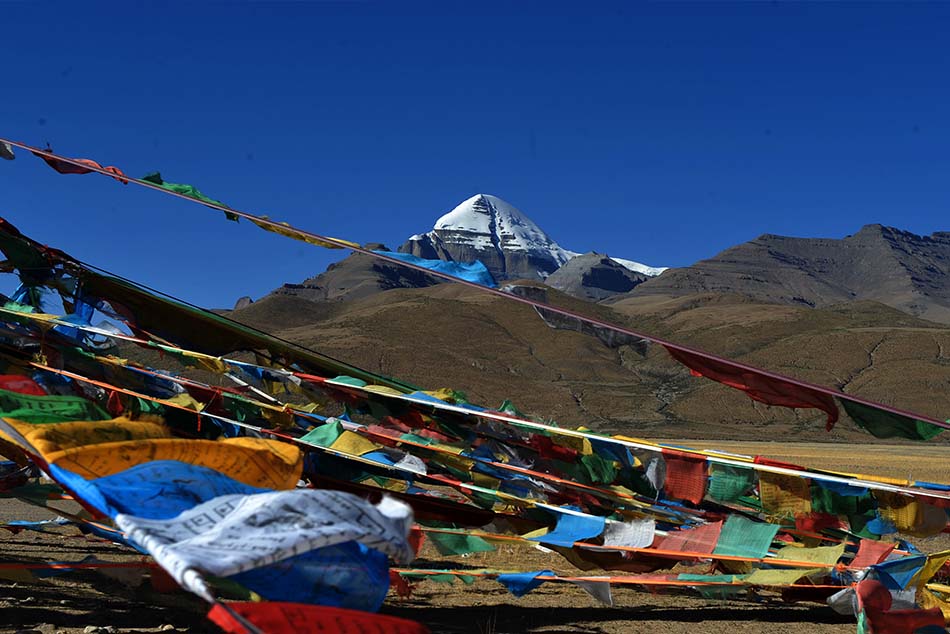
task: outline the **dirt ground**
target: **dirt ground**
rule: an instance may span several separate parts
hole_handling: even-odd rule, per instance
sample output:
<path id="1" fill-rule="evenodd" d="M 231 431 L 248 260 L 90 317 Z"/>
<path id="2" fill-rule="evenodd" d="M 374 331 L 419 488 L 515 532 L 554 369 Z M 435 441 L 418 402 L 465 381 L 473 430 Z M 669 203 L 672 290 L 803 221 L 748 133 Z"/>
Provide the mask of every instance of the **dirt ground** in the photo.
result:
<path id="1" fill-rule="evenodd" d="M 549 633 L 595 634 L 648 633 L 670 634 L 772 632 L 796 634 L 852 634 L 856 628 L 852 618 L 839 616 L 823 605 L 812 603 L 786 604 L 764 593 L 749 600 L 711 600 L 683 594 L 648 593 L 622 587 L 612 589 L 614 607 L 605 607 L 575 585 L 547 583 L 520 599 L 514 598 L 496 581 L 477 579 L 472 585 L 423 582 L 416 585 L 410 598 L 401 598 L 391 591 L 383 612 L 423 622 L 435 633 L 482 634 Z M 0 631 L 52 633 L 215 632 L 216 628 L 203 618 L 205 608 L 202 602 L 183 593 L 158 593 L 145 578 L 122 582 L 95 571 L 82 571 L 26 582 L 0 579 Z M 950 480 L 947 465 L 950 447 L 924 446 L 852 445 L 848 446 L 813 443 L 785 444 L 769 442 L 711 442 L 678 440 L 678 444 L 767 456 L 816 467 L 945 482 Z M 106 541 L 84 536 L 68 525 L 49 533 L 0 531 L 0 562 L 78 561 L 89 554 L 106 561 L 141 561 L 141 556 Z M 414 566 L 440 568 L 469 568 L 492 567 L 528 570 L 550 568 L 563 574 L 574 571 L 560 557 L 520 545 L 465 557 L 443 558 L 427 545 Z M 13 500 L 0 500 L 0 520 L 52 518 L 52 514 Z M 916 541 L 919 548 L 930 552 L 950 547 L 946 536 Z"/>

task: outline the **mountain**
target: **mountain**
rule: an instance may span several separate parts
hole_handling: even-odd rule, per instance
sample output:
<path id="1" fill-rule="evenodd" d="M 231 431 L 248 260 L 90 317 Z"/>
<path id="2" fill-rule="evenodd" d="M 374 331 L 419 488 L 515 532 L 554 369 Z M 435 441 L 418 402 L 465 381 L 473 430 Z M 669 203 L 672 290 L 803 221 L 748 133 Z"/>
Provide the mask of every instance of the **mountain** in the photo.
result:
<path id="1" fill-rule="evenodd" d="M 738 391 L 692 376 L 658 346 L 612 345 L 588 334 L 547 327 L 534 309 L 460 285 L 441 284 L 419 289 L 395 289 L 344 302 L 311 301 L 287 295 L 271 295 L 228 315 L 348 362 L 428 388 L 449 387 L 465 391 L 474 402 L 495 406 L 510 397 L 521 410 L 571 426 L 585 425 L 601 431 L 646 437 L 740 439 L 760 435 L 793 440 L 873 440 L 844 418 L 830 435 L 824 431 L 824 414 L 815 410 L 792 410 L 755 403 Z M 946 416 L 950 401 L 950 330 L 875 302 L 855 302 L 824 308 L 768 304 L 737 295 L 704 294 L 670 298 L 658 296 L 629 296 L 609 306 L 586 302 L 547 288 L 548 302 L 746 362 L 926 414 Z"/>
<path id="2" fill-rule="evenodd" d="M 545 280 L 545 284 L 577 298 L 598 301 L 631 291 L 638 285 L 648 280 L 649 276 L 628 269 L 607 256 L 591 252 L 586 254 L 576 256 L 560 267 Z"/>
<path id="3" fill-rule="evenodd" d="M 535 278 L 508 285 L 535 290 L 553 304 L 761 367 L 930 415 L 944 416 L 950 405 L 950 329 L 933 321 L 949 321 L 950 233 L 921 236 L 873 224 L 844 239 L 808 239 L 766 235 L 688 267 L 650 277 L 621 266 L 617 259 L 595 253 L 579 255 L 562 248 L 521 213 L 495 197 L 476 196 L 441 218 L 430 233 L 414 237 L 402 248 L 420 256 L 452 260 L 479 257 L 501 275 Z M 734 389 L 693 377 L 661 349 L 538 315 L 531 307 L 355 254 L 300 284 L 287 285 L 262 299 L 231 311 L 230 316 L 355 364 L 429 388 L 450 387 L 467 392 L 473 401 L 493 406 L 510 397 L 525 411 L 570 425 L 649 437 L 737 439 L 759 434 L 798 440 L 870 440 L 844 418 L 830 435 L 825 433 L 822 412 L 764 407 Z"/>
<path id="4" fill-rule="evenodd" d="M 698 293 L 737 293 L 766 302 L 815 307 L 824 307 L 845 302 L 864 300 L 876 301 L 931 321 L 950 323 L 950 233 L 941 231 L 926 237 L 877 224 L 864 226 L 858 233 L 841 239 L 797 238 L 767 234 L 724 251 L 714 257 L 684 268 L 673 269 L 636 287 L 632 292 L 637 295 L 683 296 Z"/>
<path id="5" fill-rule="evenodd" d="M 570 259 L 574 255 L 561 247 L 536 224 L 510 204 L 494 196 L 479 194 L 468 199 L 437 220 L 433 229 L 425 234 L 412 236 L 399 250 L 422 258 L 461 261 L 481 260 L 497 280 L 522 278 L 535 279 L 544 278 Z"/>
<path id="6" fill-rule="evenodd" d="M 494 195 L 477 194 L 438 219 L 432 231 L 412 236 L 399 250 L 422 258 L 461 262 L 480 260 L 498 281 L 521 279 L 544 281 L 551 287 L 581 299 L 611 304 L 632 296 L 680 297 L 701 294 L 736 294 L 763 302 L 816 308 L 856 301 L 875 301 L 933 322 L 950 323 L 950 232 L 936 232 L 928 237 L 877 224 L 867 225 L 855 234 L 842 239 L 789 237 L 767 234 L 684 268 L 663 269 L 591 252 L 583 255 L 563 248 L 522 212 Z M 359 298 L 394 288 L 421 288 L 440 283 L 439 278 L 355 254 L 300 284 L 286 284 L 275 293 L 323 301 L 340 301 Z"/>
<path id="7" fill-rule="evenodd" d="M 536 224 L 516 208 L 495 196 L 480 194 L 470 198 L 437 220 L 433 231 L 411 237 L 398 251 L 419 257 L 454 262 L 482 261 L 497 281 L 512 279 L 544 280 L 556 272 L 552 285 L 584 299 L 598 300 L 629 291 L 636 285 L 666 269 L 647 266 L 634 261 L 589 254 L 582 255 L 561 247 Z M 398 288 L 423 288 L 444 282 L 439 278 L 360 254 L 354 254 L 326 268 L 325 272 L 296 283 L 286 283 L 271 294 L 296 297 L 312 301 L 347 301 Z M 367 248 L 389 250 L 381 244 L 369 244 Z"/>
<path id="8" fill-rule="evenodd" d="M 367 255 L 355 253 L 340 261 L 330 265 L 324 273 L 307 279 L 300 283 L 286 283 L 274 291 L 272 295 L 294 296 L 314 302 L 322 301 L 335 302 L 359 299 L 384 291 L 399 288 L 422 288 L 443 282 L 439 278 L 402 266 L 389 263 Z M 382 244 L 368 244 L 367 248 L 379 250 L 389 250 Z"/>
<path id="9" fill-rule="evenodd" d="M 249 296 L 242 296 L 236 301 L 234 306 L 234 310 L 238 310 L 246 307 L 253 303 L 253 299 Z"/>
<path id="10" fill-rule="evenodd" d="M 521 211 L 498 197 L 486 194 L 478 194 L 466 200 L 437 220 L 432 230 L 424 234 L 414 235 L 397 250 L 423 258 L 467 262 L 474 260 L 481 260 L 497 280 L 520 279 L 542 280 L 579 254 L 562 247 Z M 647 266 L 630 260 L 615 260 L 622 266 L 646 275 L 656 275 L 666 269 Z"/>

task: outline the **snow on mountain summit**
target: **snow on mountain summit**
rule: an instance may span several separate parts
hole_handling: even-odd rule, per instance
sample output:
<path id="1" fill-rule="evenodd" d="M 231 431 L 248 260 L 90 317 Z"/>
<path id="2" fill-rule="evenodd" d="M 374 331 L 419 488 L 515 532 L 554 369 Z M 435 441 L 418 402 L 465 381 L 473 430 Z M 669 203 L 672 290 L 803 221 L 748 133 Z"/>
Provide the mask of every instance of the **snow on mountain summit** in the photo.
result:
<path id="1" fill-rule="evenodd" d="M 481 260 L 497 279 L 544 278 L 579 254 L 563 248 L 534 222 L 514 206 L 500 198 L 487 194 L 478 194 L 464 201 L 437 220 L 432 230 L 424 234 L 414 235 L 398 250 L 422 257 L 462 261 Z M 634 261 L 611 258 L 621 266 L 649 276 L 657 275 L 665 269 L 647 266 Z"/>
<path id="2" fill-rule="evenodd" d="M 631 271 L 638 272 L 651 277 L 658 276 L 670 267 L 655 267 L 647 265 L 634 261 L 626 259 L 611 257 L 610 259 Z"/>
<path id="3" fill-rule="evenodd" d="M 547 254 L 561 265 L 575 255 L 562 248 L 544 232 L 541 228 L 514 206 L 495 196 L 486 194 L 478 194 L 464 201 L 436 221 L 433 231 L 454 232 L 458 241 L 466 241 L 479 248 L 500 248 L 506 250 L 517 250 Z"/>

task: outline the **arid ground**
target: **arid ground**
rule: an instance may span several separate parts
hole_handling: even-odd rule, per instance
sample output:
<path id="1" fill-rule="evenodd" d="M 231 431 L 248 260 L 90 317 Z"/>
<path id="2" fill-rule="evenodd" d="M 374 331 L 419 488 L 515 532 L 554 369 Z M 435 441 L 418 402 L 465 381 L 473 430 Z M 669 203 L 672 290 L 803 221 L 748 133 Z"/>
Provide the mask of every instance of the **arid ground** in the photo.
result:
<path id="1" fill-rule="evenodd" d="M 618 587 L 613 592 L 615 607 L 604 607 L 579 588 L 566 584 L 546 584 L 521 599 L 514 599 L 497 581 L 477 580 L 471 585 L 424 582 L 417 585 L 410 599 L 390 594 L 384 612 L 424 622 L 435 632 L 474 634 L 534 632 L 695 634 L 698 630 L 709 633 L 780 632 L 818 634 L 850 634 L 856 630 L 852 619 L 838 615 L 819 603 L 785 604 L 767 593 L 745 601 L 703 599 L 695 596 L 647 593 Z M 7 632 L 148 632 L 165 631 L 212 632 L 217 630 L 203 618 L 203 603 L 183 593 L 158 594 L 147 581 L 136 588 L 93 571 L 74 572 L 31 582 L 0 580 L 0 630 Z M 815 467 L 935 481 L 950 481 L 946 468 L 950 447 L 925 445 L 838 445 L 815 443 L 677 441 L 693 447 L 708 446 L 739 453 L 755 453 Z M 90 553 L 105 561 L 141 561 L 141 556 L 102 540 L 79 536 L 75 528 L 63 527 L 51 535 L 28 531 L 0 536 L 0 562 L 78 561 Z M 439 568 L 493 567 L 528 570 L 548 568 L 565 573 L 574 571 L 557 556 L 520 545 L 493 552 L 452 559 L 441 558 L 427 546 L 416 565 Z M 51 514 L 8 499 L 0 504 L 3 519 L 45 519 Z M 915 541 L 922 550 L 934 551 L 950 547 L 950 539 L 940 536 Z"/>

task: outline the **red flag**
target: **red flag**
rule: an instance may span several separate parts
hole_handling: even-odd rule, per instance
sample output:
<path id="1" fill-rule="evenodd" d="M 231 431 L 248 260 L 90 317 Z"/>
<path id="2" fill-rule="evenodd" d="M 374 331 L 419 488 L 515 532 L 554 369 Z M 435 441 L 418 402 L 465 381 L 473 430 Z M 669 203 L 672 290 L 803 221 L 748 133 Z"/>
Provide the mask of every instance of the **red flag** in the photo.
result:
<path id="1" fill-rule="evenodd" d="M 662 452 L 667 468 L 664 490 L 669 498 L 686 500 L 694 504 L 699 504 L 705 495 L 707 480 L 707 462 L 705 457 L 663 448 Z"/>
<path id="2" fill-rule="evenodd" d="M 412 528 L 409 535 L 408 540 L 411 547 L 417 558 L 425 541 L 425 534 L 417 528 Z"/>
<path id="3" fill-rule="evenodd" d="M 389 574 L 390 578 L 390 587 L 395 590 L 398 596 L 405 599 L 411 597 L 412 593 L 414 589 L 414 585 L 409 583 L 403 576 L 394 570 L 390 570 Z"/>
<path id="4" fill-rule="evenodd" d="M 757 464 L 772 466 L 797 471 L 803 471 L 806 469 L 799 465 L 784 462 L 757 455 L 754 458 L 754 463 Z"/>
<path id="5" fill-rule="evenodd" d="M 683 530 L 670 531 L 665 537 L 658 536 L 655 541 L 654 546 L 657 550 L 703 553 L 712 553 L 716 546 L 722 530 L 723 522 L 719 521 Z"/>
<path id="6" fill-rule="evenodd" d="M 780 379 L 773 378 L 759 372 L 741 367 L 728 362 L 715 360 L 667 346 L 664 346 L 673 358 L 688 367 L 694 376 L 701 376 L 745 392 L 752 399 L 766 404 L 794 408 L 815 408 L 827 412 L 826 428 L 830 431 L 840 416 L 836 403 L 830 395 Z"/>
<path id="7" fill-rule="evenodd" d="M 566 462 L 573 463 L 577 461 L 579 455 L 576 450 L 557 444 L 549 437 L 538 434 L 535 434 L 530 437 L 529 446 L 535 450 L 543 458 L 560 460 Z"/>
<path id="8" fill-rule="evenodd" d="M 324 606 L 277 602 L 233 602 L 226 605 L 255 627 L 269 634 L 429 634 L 428 628 L 421 624 L 400 618 L 372 613 Z M 250 631 L 221 604 L 215 604 L 208 614 L 208 618 L 229 634 L 244 634 Z"/>
<path id="9" fill-rule="evenodd" d="M 22 375 L 0 375 L 0 389 L 28 395 L 43 396 L 47 395 L 40 385 L 35 382 L 32 378 Z"/>
<path id="10" fill-rule="evenodd" d="M 855 589 L 859 606 L 865 613 L 870 630 L 874 634 L 914 634 L 917 630 L 929 626 L 936 626 L 943 630 L 944 626 L 944 620 L 940 608 L 891 610 L 893 597 L 886 587 L 877 580 L 867 579 L 858 583 Z"/>
<path id="11" fill-rule="evenodd" d="M 826 513 L 814 512 L 801 515 L 795 517 L 795 521 L 796 529 L 800 531 L 816 533 L 829 528 L 835 529 L 839 529 L 843 528 L 842 523 L 838 516 Z"/>
<path id="12" fill-rule="evenodd" d="M 851 566 L 856 567 L 863 568 L 880 563 L 895 549 L 896 544 L 866 539 L 861 539 L 857 553 L 851 563 Z"/>
<path id="13" fill-rule="evenodd" d="M 93 168 L 103 170 L 111 173 L 115 179 L 124 184 L 128 184 L 128 179 L 125 175 L 119 168 L 112 166 L 103 166 L 97 162 L 90 159 L 70 159 L 89 167 L 83 167 L 57 159 L 44 156 L 34 152 L 34 155 L 42 159 L 53 169 L 61 174 L 86 174 L 92 172 Z"/>

